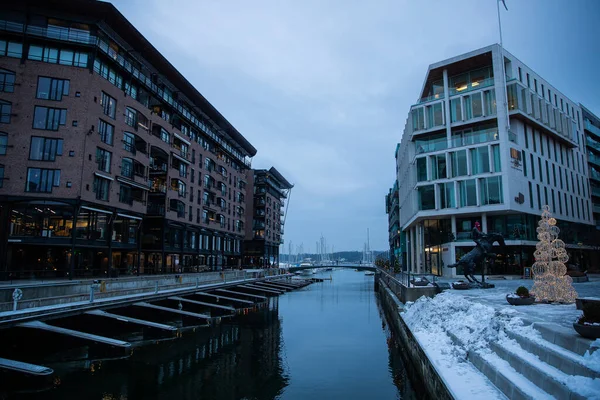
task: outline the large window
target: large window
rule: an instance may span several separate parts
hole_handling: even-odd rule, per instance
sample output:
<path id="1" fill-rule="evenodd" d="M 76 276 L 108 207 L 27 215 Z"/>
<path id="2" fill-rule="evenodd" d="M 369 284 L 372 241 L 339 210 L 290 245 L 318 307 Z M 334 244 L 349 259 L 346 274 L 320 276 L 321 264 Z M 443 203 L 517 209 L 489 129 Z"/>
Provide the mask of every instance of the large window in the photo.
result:
<path id="1" fill-rule="evenodd" d="M 115 119 L 116 113 L 116 100 L 104 92 L 102 92 L 101 99 L 101 103 L 100 103 L 103 108 L 103 113 L 113 119 Z"/>
<path id="2" fill-rule="evenodd" d="M 55 161 L 56 155 L 61 156 L 63 149 L 63 139 L 55 139 L 40 137 L 32 136 L 31 141 L 29 159 L 33 160 L 46 161 Z"/>
<path id="3" fill-rule="evenodd" d="M 0 56 L 6 56 L 16 58 L 21 58 L 22 54 L 22 43 L 14 42 L 10 41 L 0 40 Z"/>
<path id="4" fill-rule="evenodd" d="M 452 174 L 452 177 L 463 176 L 467 175 L 467 159 L 466 150 L 459 150 L 461 151 L 451 152 L 450 154 L 450 158 Z"/>
<path id="5" fill-rule="evenodd" d="M 493 172 L 501 172 L 501 163 L 500 150 L 500 146 L 498 145 L 493 145 L 491 146 L 493 158 Z M 520 153 L 516 150 L 515 153 L 516 157 L 520 157 Z M 512 148 L 511 150 L 511 156 L 512 154 Z"/>
<path id="6" fill-rule="evenodd" d="M 437 103 L 426 107 L 427 109 L 427 128 L 443 125 L 444 121 L 443 120 L 443 113 L 442 102 Z"/>
<path id="7" fill-rule="evenodd" d="M 114 126 L 100 119 L 99 122 L 98 127 L 98 131 L 100 135 L 101 141 L 112 146 L 113 144 L 114 130 Z"/>
<path id="8" fill-rule="evenodd" d="M 11 93 L 14 91 L 15 73 L 4 69 L 0 69 L 0 92 L 6 92 Z"/>
<path id="9" fill-rule="evenodd" d="M 480 180 L 480 192 L 482 206 L 483 205 L 499 204 L 503 203 L 502 192 L 502 182 L 500 176 L 496 176 L 494 177 L 485 178 Z"/>
<path id="10" fill-rule="evenodd" d="M 419 107 L 412 110 L 412 117 L 413 131 L 423 130 L 425 128 L 424 117 L 424 109 L 423 107 Z"/>
<path id="11" fill-rule="evenodd" d="M 440 208 L 451 208 L 455 207 L 454 184 L 454 182 L 448 182 L 439 185 L 440 197 Z"/>
<path id="12" fill-rule="evenodd" d="M 487 146 L 480 147 L 471 149 L 470 148 L 472 170 L 472 174 L 479 174 L 483 173 L 490 172 L 489 159 L 489 151 Z"/>
<path id="13" fill-rule="evenodd" d="M 455 99 L 451 99 L 450 103 L 451 117 L 451 122 L 463 121 L 462 120 L 462 116 L 461 99 L 459 98 L 453 98 Z"/>
<path id="14" fill-rule="evenodd" d="M 419 182 L 423 181 L 427 181 L 427 166 L 426 157 L 421 157 L 416 160 L 417 172 L 417 181 Z"/>
<path id="15" fill-rule="evenodd" d="M 472 180 L 459 181 L 460 205 L 462 207 L 469 206 L 473 206 L 477 205 L 476 183 L 475 179 L 470 179 Z"/>
<path id="16" fill-rule="evenodd" d="M 62 96 L 67 96 L 69 92 L 70 81 L 68 80 L 51 78 L 47 77 L 39 77 L 38 80 L 37 92 L 36 97 L 40 99 L 52 100 L 56 100 L 58 101 L 62 100 Z"/>
<path id="17" fill-rule="evenodd" d="M 434 185 L 428 185 L 424 186 L 418 187 L 418 196 L 419 210 L 428 210 L 435 209 L 435 194 Z"/>
<path id="18" fill-rule="evenodd" d="M 60 49 L 35 45 L 31 45 L 29 49 L 28 59 L 49 63 L 74 66 L 83 68 L 87 67 L 88 61 L 88 54 L 84 52 L 74 51 L 66 49 Z"/>
<path id="19" fill-rule="evenodd" d="M 111 163 L 112 153 L 103 149 L 99 148 L 97 148 L 96 153 L 96 159 L 97 165 L 99 170 L 105 172 L 110 173 L 111 167 Z"/>
<path id="20" fill-rule="evenodd" d="M 129 152 L 134 154 L 136 153 L 135 140 L 135 136 L 131 133 L 127 132 L 123 132 L 123 149 L 124 149 Z"/>
<path id="21" fill-rule="evenodd" d="M 5 101 L 0 100 L 0 123 L 4 123 L 8 124 L 11 122 L 12 104 L 12 103 Z"/>
<path id="22" fill-rule="evenodd" d="M 5 155 L 8 144 L 8 134 L 3 132 L 0 132 L 0 155 Z"/>
<path id="23" fill-rule="evenodd" d="M 134 164 L 132 159 L 128 158 L 123 158 L 122 160 L 121 171 L 121 175 L 128 178 L 133 179 L 134 175 Z"/>
<path id="24" fill-rule="evenodd" d="M 60 170 L 50 169 L 28 168 L 26 187 L 26 192 L 48 193 L 52 193 L 52 188 L 60 186 Z"/>
<path id="25" fill-rule="evenodd" d="M 33 129 L 50 130 L 58 130 L 60 125 L 65 125 L 66 121 L 66 109 L 50 108 L 46 107 L 36 106 L 34 112 Z"/>
<path id="26" fill-rule="evenodd" d="M 485 114 L 486 116 L 495 115 L 496 113 L 496 102 L 495 91 L 496 90 L 492 89 L 483 92 L 484 100 L 484 104 Z"/>
<path id="27" fill-rule="evenodd" d="M 446 168 L 446 158 L 445 154 L 439 154 L 437 155 L 431 156 L 431 162 L 432 180 L 443 179 L 447 177 Z"/>
<path id="28" fill-rule="evenodd" d="M 102 178 L 98 176 L 94 176 L 93 191 L 96 195 L 96 199 L 99 200 L 108 201 L 109 199 L 110 180 Z"/>
<path id="29" fill-rule="evenodd" d="M 126 107 L 125 114 L 125 123 L 128 125 L 137 129 L 137 111 L 134 109 L 130 107 Z"/>

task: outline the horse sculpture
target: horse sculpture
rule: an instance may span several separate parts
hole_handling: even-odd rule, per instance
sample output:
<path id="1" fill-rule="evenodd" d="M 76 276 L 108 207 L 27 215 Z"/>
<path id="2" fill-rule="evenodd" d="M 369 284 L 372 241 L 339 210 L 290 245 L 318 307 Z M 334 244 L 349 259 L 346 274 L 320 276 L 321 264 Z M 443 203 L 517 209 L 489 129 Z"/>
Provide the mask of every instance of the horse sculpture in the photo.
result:
<path id="1" fill-rule="evenodd" d="M 493 251 L 493 245 L 496 241 L 503 247 L 505 246 L 504 237 L 498 233 L 492 233 L 486 234 L 480 233 L 474 229 L 473 236 L 477 246 L 472 250 L 466 254 L 456 263 L 448 266 L 450 268 L 454 268 L 461 265 L 464 269 L 464 275 L 469 282 L 481 284 L 474 276 L 476 266 L 480 264 L 487 259 L 495 259 L 496 255 Z"/>

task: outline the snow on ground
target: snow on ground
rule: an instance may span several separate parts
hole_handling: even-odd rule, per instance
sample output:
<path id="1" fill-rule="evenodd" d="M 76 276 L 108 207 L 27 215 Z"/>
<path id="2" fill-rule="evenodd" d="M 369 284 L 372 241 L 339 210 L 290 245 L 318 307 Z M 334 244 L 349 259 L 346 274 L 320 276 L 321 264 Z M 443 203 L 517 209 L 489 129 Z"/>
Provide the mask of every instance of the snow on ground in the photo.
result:
<path id="1" fill-rule="evenodd" d="M 491 289 L 449 290 L 432 298 L 423 297 L 413 303 L 408 303 L 402 315 L 411 330 L 458 398 L 498 398 L 498 394 L 485 377 L 466 360 L 467 351 L 476 351 L 509 375 L 519 376 L 507 363 L 492 352 L 489 347 L 491 342 L 496 342 L 513 352 L 524 353 L 518 344 L 506 336 L 505 330 L 516 331 L 524 336 L 541 338 L 540 333 L 526 322 L 544 321 L 572 328 L 572 323 L 581 313 L 574 304 L 566 305 L 539 304 L 515 307 L 508 304 L 505 298 L 507 294 L 513 293 L 519 285 L 531 288 L 533 280 L 494 280 L 495 288 Z M 600 400 L 600 379 L 570 376 L 550 366 L 541 365 L 545 372 L 567 385 L 570 389 L 588 398 Z M 600 277 L 593 277 L 590 282 L 573 284 L 581 297 L 591 297 L 600 293 Z M 600 350 L 584 356 L 581 361 L 592 369 L 600 371 Z M 537 387 L 526 385 L 523 389 L 535 398 L 543 398 L 544 392 L 536 393 Z M 447 332 L 454 334 L 465 346 L 462 347 L 452 341 Z M 531 354 L 535 359 L 527 360 L 540 366 L 541 361 Z M 600 339 L 593 344 L 600 348 Z"/>

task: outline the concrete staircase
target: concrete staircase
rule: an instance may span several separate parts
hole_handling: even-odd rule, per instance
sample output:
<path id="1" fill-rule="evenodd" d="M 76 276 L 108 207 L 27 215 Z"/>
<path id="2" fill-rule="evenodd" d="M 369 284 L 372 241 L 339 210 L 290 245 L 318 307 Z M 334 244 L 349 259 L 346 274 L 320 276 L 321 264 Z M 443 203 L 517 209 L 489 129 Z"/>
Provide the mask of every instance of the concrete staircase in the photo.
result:
<path id="1" fill-rule="evenodd" d="M 539 336 L 531 337 L 525 336 L 513 331 L 505 331 L 506 337 L 499 341 L 491 343 L 489 349 L 478 351 L 468 351 L 467 359 L 480 371 L 501 391 L 510 399 L 551 399 L 580 400 L 592 397 L 600 398 L 597 386 L 594 392 L 593 379 L 600 379 L 600 373 L 587 368 L 583 363 L 583 356 L 587 350 L 594 351 L 590 346 L 593 341 L 581 337 L 573 330 L 553 324 L 533 323 L 533 327 L 539 332 Z M 457 345 L 464 347 L 459 338 L 450 332 L 447 332 Z M 574 384 L 578 389 L 579 394 L 571 389 Z"/>

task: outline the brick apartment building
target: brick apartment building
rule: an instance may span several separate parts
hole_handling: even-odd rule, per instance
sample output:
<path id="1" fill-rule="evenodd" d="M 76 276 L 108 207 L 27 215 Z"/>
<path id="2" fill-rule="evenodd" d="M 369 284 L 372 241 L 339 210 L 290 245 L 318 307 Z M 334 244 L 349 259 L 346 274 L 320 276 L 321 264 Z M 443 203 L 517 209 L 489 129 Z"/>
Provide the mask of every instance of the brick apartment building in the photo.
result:
<path id="1" fill-rule="evenodd" d="M 0 20 L 0 279 L 25 277 L 110 276 L 133 274 L 190 272 L 205 269 L 237 268 L 242 266 L 242 243 L 246 236 L 247 200 L 254 197 L 246 175 L 253 177 L 250 161 L 257 151 L 135 28 L 112 4 L 88 0 L 26 0 L 3 5 Z"/>

